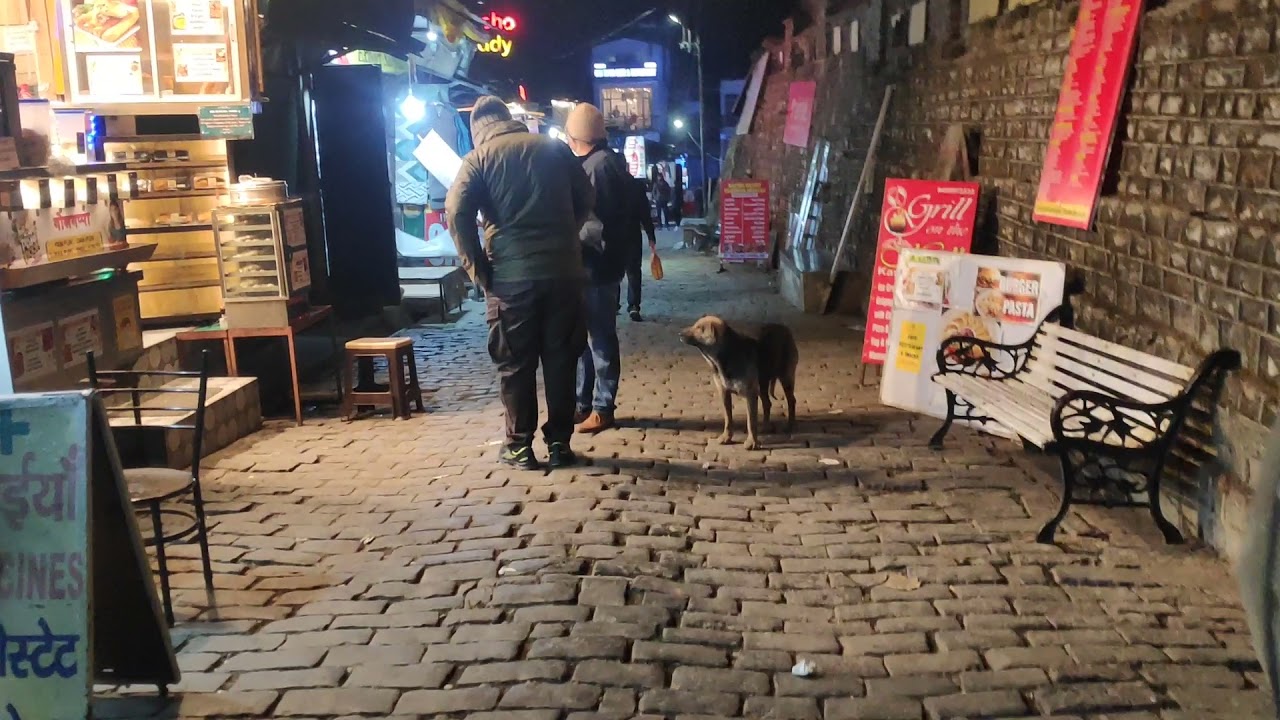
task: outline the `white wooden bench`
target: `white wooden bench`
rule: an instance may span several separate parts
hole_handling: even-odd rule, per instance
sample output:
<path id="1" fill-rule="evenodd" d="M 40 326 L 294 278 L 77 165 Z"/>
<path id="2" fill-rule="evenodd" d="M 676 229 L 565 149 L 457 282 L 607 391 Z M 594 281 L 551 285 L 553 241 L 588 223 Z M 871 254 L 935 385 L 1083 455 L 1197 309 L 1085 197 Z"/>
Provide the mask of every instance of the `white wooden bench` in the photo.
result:
<path id="1" fill-rule="evenodd" d="M 1148 508 L 1168 543 L 1181 543 L 1183 535 L 1162 514 L 1159 496 L 1161 481 L 1175 445 L 1193 413 L 1214 414 L 1228 374 L 1240 368 L 1240 353 L 1225 349 L 1214 352 L 1196 370 L 1058 325 L 1056 310 L 1026 344 L 1002 345 L 965 336 L 944 340 L 937 355 L 939 371 L 932 379 L 947 392 L 948 416 L 930 444 L 939 449 L 953 422 L 994 423 L 1017 434 L 1026 444 L 1058 453 L 1064 485 L 1061 508 L 1038 534 L 1037 541 L 1050 544 L 1071 504 Z"/>

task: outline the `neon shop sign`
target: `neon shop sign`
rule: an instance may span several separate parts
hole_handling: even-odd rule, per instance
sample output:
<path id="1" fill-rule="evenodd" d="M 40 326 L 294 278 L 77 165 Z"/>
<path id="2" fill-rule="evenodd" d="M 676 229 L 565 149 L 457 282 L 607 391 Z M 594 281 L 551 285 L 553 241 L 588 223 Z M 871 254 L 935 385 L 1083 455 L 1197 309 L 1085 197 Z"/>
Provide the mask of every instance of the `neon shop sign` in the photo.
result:
<path id="1" fill-rule="evenodd" d="M 501 15 L 496 12 L 491 12 L 481 19 L 485 22 L 485 31 L 493 34 L 492 39 L 485 43 L 477 43 L 478 50 L 482 53 L 497 55 L 503 58 L 509 58 L 514 48 L 514 40 L 510 36 L 520 27 L 520 23 L 515 17 L 508 15 Z"/>

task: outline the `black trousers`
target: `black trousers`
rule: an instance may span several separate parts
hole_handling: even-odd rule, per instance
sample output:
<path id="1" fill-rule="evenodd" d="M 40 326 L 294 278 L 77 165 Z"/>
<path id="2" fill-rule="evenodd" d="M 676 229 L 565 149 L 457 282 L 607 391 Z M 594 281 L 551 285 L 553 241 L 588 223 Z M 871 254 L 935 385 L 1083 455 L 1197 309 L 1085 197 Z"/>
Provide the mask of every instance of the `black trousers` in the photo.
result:
<path id="1" fill-rule="evenodd" d="M 507 440 L 512 445 L 531 446 L 536 433 L 539 411 L 537 395 L 537 369 L 541 363 L 548 419 L 542 430 L 547 443 L 568 442 L 573 434 L 576 405 L 576 375 L 578 361 L 586 345 L 587 337 L 582 284 L 576 281 L 547 280 L 497 284 L 487 296 L 488 350 L 498 370 L 501 398 L 505 408 Z"/>
<path id="2" fill-rule="evenodd" d="M 643 260 L 644 253 L 642 248 L 637 248 L 628 261 L 626 266 L 627 294 L 628 311 L 640 309 L 642 298 Z"/>

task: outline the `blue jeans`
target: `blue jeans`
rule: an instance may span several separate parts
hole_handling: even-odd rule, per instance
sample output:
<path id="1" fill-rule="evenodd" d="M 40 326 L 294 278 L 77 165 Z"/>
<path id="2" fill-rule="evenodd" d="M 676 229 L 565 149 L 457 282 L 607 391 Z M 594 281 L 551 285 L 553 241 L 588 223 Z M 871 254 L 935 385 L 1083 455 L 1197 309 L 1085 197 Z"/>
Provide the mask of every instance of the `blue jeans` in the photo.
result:
<path id="1" fill-rule="evenodd" d="M 577 377 L 577 405 L 579 410 L 593 410 L 610 416 L 614 413 L 620 380 L 620 350 L 616 324 L 618 307 L 620 299 L 620 282 L 599 285 L 589 284 L 584 291 L 588 336 L 588 344 L 579 361 Z"/>

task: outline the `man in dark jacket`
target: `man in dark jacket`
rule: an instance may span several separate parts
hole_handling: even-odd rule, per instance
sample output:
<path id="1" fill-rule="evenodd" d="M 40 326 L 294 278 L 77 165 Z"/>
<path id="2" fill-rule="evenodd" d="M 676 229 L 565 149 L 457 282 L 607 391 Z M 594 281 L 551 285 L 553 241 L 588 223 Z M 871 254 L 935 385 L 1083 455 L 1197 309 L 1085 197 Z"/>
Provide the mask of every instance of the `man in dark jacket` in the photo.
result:
<path id="1" fill-rule="evenodd" d="M 644 251 L 638 236 L 633 246 L 626 266 L 628 314 L 633 322 L 641 322 L 643 318 L 641 311 Z M 648 238 L 651 254 L 656 252 L 656 233 L 646 187 L 642 180 L 637 179 L 633 182 L 635 195 L 633 211 L 636 215 L 639 223 Z"/>
<path id="2" fill-rule="evenodd" d="M 621 283 L 632 247 L 639 244 L 640 227 L 633 208 L 634 190 L 625 159 L 608 147 L 604 117 L 595 106 L 583 103 L 574 107 L 565 123 L 570 147 L 579 160 L 596 193 L 595 214 L 598 223 L 589 221 L 583 232 L 583 256 L 589 278 L 585 294 L 588 331 L 588 347 L 580 362 L 578 376 L 578 432 L 593 434 L 612 428 L 620 379 L 620 352 L 616 325 Z"/>
<path id="3" fill-rule="evenodd" d="M 501 395 L 506 411 L 507 445 L 501 453 L 502 462 L 527 469 L 539 467 L 532 448 L 538 417 L 536 370 L 541 362 L 549 420 L 543 428 L 552 468 L 570 466 L 577 461 L 569 445 L 574 426 L 576 365 L 587 341 L 582 292 L 585 276 L 578 233 L 594 205 L 594 192 L 577 159 L 562 142 L 528 132 L 525 125 L 515 121 L 504 103 L 496 97 L 483 97 L 475 104 L 470 121 L 475 148 L 464 160 L 445 202 L 448 224 L 464 268 L 486 293 L 490 354 L 498 369 Z M 482 245 L 476 222 L 478 212 L 483 215 L 484 241 Z"/>

